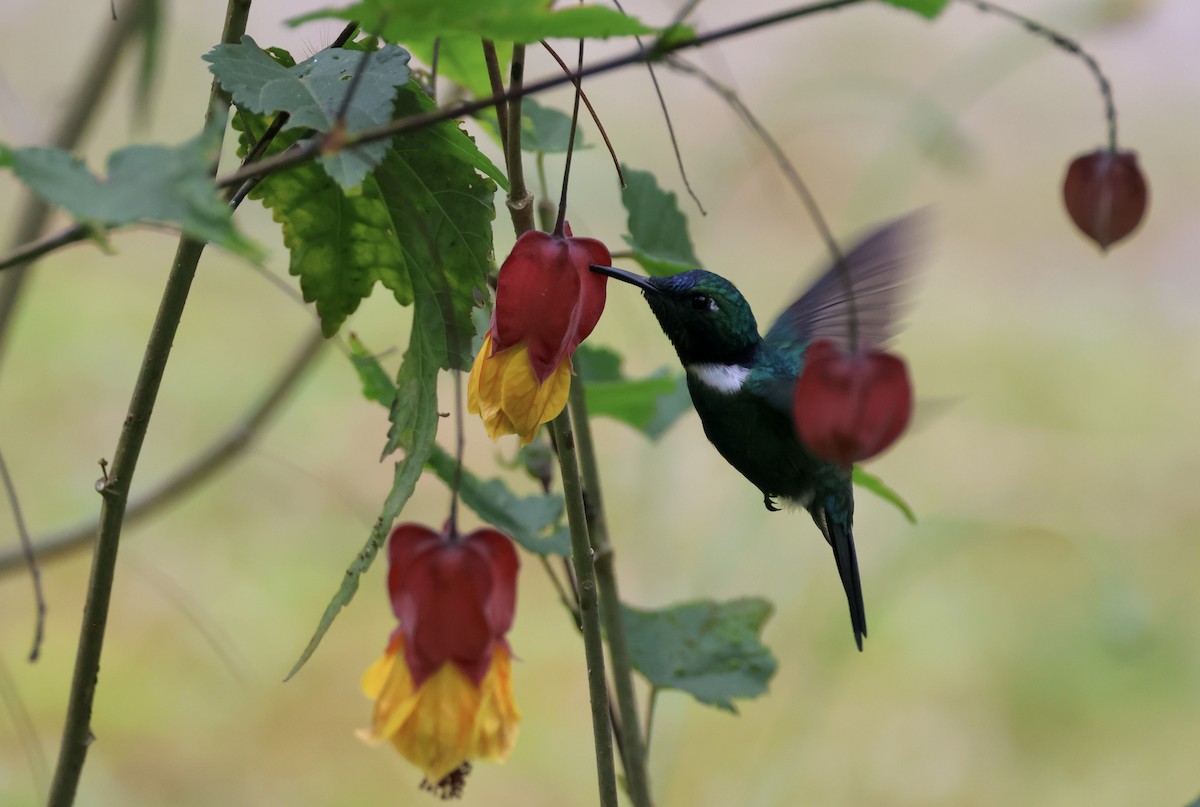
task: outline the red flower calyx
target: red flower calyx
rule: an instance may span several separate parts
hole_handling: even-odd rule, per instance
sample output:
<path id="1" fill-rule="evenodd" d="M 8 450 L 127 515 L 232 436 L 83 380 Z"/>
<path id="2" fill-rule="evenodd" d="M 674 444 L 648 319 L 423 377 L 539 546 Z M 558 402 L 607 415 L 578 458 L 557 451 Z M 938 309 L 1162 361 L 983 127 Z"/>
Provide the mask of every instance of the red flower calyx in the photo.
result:
<path id="1" fill-rule="evenodd" d="M 393 609 L 401 624 L 396 631 L 404 636 L 404 656 L 416 688 L 449 661 L 454 664 L 478 687 L 491 665 L 496 646 L 507 647 L 505 635 L 513 623 L 519 559 L 510 539 L 495 529 L 483 528 L 462 537 L 411 523 L 394 527 L 389 539 L 389 560 L 388 587 Z"/>
<path id="2" fill-rule="evenodd" d="M 530 364 L 539 383 L 543 383 L 593 330 L 604 309 L 607 277 L 588 271 L 589 264 L 611 264 L 611 256 L 604 244 L 595 239 L 572 236 L 568 224 L 564 236 L 531 230 L 520 236 L 500 269 L 496 294 L 492 349 L 495 354 L 517 344 L 527 344 Z"/>
<path id="3" fill-rule="evenodd" d="M 1131 151 L 1112 151 L 1103 149 L 1077 157 L 1070 163 L 1063 185 L 1063 197 L 1066 208 L 1075 225 L 1103 250 L 1128 236 L 1137 228 L 1144 216 L 1148 200 L 1147 184 L 1138 166 L 1136 153 Z"/>
<path id="4" fill-rule="evenodd" d="M 793 397 L 793 417 L 798 436 L 813 454 L 825 460 L 847 466 L 877 455 L 890 446 L 903 432 L 910 418 L 912 409 L 912 391 L 905 362 L 895 355 L 876 349 L 847 353 L 830 339 L 820 339 L 811 344 L 805 352 L 803 369 L 795 385 Z"/>

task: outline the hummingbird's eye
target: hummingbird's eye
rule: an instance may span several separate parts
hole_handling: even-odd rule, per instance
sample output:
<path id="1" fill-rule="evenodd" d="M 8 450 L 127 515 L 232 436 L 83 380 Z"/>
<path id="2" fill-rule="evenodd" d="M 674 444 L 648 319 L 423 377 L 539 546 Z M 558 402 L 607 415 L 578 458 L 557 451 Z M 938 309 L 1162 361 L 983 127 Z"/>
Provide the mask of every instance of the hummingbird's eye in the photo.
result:
<path id="1" fill-rule="evenodd" d="M 694 309 L 699 310 L 716 310 L 717 307 L 714 300 L 709 296 L 705 294 L 696 294 L 691 296 L 691 304 Z"/>

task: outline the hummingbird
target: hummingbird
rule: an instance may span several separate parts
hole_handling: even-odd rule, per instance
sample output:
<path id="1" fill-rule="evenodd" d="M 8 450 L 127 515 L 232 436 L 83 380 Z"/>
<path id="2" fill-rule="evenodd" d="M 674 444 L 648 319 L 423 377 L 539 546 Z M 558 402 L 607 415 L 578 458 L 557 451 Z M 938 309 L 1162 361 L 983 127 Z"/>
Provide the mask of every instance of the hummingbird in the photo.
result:
<path id="1" fill-rule="evenodd" d="M 921 214 L 913 214 L 881 226 L 861 240 L 782 312 L 763 337 L 749 303 L 728 279 L 706 270 L 691 270 L 672 275 L 647 277 L 610 266 L 592 265 L 591 270 L 639 288 L 685 369 L 688 389 L 705 434 L 724 459 L 760 490 L 766 509 L 778 512 L 777 499 L 806 509 L 831 548 L 848 602 L 855 643 L 860 651 L 867 629 L 862 587 L 852 529 L 854 505 L 851 468 L 815 457 L 798 437 L 792 418 L 792 396 L 807 347 L 817 339 L 830 339 L 844 349 L 880 347 L 892 334 L 902 301 L 901 289 L 922 242 Z"/>

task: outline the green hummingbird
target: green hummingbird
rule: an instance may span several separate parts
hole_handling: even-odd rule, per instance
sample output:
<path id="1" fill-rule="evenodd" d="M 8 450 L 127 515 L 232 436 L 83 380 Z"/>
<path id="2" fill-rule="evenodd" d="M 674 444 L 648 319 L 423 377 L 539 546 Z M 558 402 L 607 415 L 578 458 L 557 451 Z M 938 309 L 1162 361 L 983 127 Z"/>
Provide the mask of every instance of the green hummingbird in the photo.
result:
<path id="1" fill-rule="evenodd" d="M 862 589 L 852 531 L 853 511 L 852 469 L 814 456 L 799 439 L 792 421 L 792 392 L 803 365 L 804 352 L 814 340 L 826 338 L 847 349 L 856 333 L 858 349 L 878 348 L 891 336 L 901 301 L 900 290 L 918 251 L 921 217 L 918 213 L 881 226 L 863 239 L 784 310 L 764 336 L 760 335 L 753 311 L 739 290 L 723 276 L 699 269 L 668 276 L 646 277 L 613 267 L 592 265 L 591 270 L 639 287 L 685 369 L 689 392 L 707 438 L 727 461 L 761 491 L 766 509 L 776 512 L 775 498 L 806 508 L 831 548 L 848 601 L 854 637 L 859 651 L 867 631 Z"/>

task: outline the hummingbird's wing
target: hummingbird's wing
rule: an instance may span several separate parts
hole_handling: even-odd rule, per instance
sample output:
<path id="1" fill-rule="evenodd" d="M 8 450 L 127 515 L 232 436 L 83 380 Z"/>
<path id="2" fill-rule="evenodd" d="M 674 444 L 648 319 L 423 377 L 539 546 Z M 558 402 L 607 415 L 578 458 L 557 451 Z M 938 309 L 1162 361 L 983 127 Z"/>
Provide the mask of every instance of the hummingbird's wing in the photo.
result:
<path id="1" fill-rule="evenodd" d="M 831 267 L 798 299 L 783 312 L 767 332 L 763 343 L 768 350 L 801 353 L 812 341 L 823 338 L 832 339 L 844 349 L 849 349 L 851 315 L 856 316 L 860 348 L 869 349 L 881 346 L 896 331 L 896 321 L 902 305 L 902 288 L 924 244 L 927 216 L 922 210 L 880 226 L 856 244 L 842 259 L 850 277 L 852 290 L 849 294 L 844 277 L 837 265 Z"/>
<path id="2" fill-rule="evenodd" d="M 851 277 L 853 293 L 848 296 L 844 278 L 836 265 L 830 268 L 801 296 L 780 315 L 767 332 L 754 367 L 745 382 L 747 390 L 764 399 L 781 412 L 790 412 L 795 380 L 801 371 L 803 352 L 812 341 L 823 338 L 832 339 L 845 349 L 849 348 L 849 326 L 852 309 L 857 318 L 860 347 L 869 348 L 882 345 L 894 332 L 903 297 L 902 288 L 925 240 L 927 214 L 918 211 L 879 227 L 854 246 L 842 259 Z"/>

